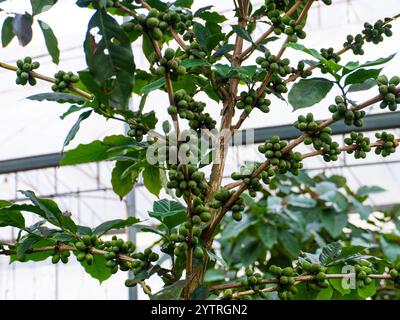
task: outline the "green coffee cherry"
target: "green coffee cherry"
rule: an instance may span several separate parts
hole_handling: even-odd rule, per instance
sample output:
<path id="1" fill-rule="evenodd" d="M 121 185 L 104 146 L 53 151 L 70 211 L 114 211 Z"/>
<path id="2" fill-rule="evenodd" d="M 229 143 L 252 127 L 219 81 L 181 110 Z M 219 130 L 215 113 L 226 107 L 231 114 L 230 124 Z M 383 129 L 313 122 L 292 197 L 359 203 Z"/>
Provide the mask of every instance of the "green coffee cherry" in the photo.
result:
<path id="1" fill-rule="evenodd" d="M 258 108 L 261 112 L 267 113 L 270 111 L 269 107 L 271 103 L 271 101 L 270 100 L 265 98 L 266 93 L 264 92 L 258 99 L 257 97 L 257 93 L 256 91 L 252 89 L 247 92 L 245 91 L 241 92 L 240 96 L 240 100 L 236 103 L 236 107 L 239 109 L 244 109 L 245 112 L 248 116 L 254 108 Z"/>
<path id="2" fill-rule="evenodd" d="M 387 108 L 391 111 L 397 111 L 397 106 L 400 102 L 400 95 L 396 88 L 400 83 L 400 77 L 396 76 L 393 77 L 389 80 L 386 76 L 382 75 L 377 78 L 379 86 L 379 93 L 383 96 L 383 100 L 380 104 L 380 108 L 383 109 Z"/>
<path id="3" fill-rule="evenodd" d="M 398 148 L 399 142 L 395 139 L 394 135 L 386 132 L 382 132 L 380 133 L 376 133 L 375 135 L 377 139 L 380 139 L 378 141 L 382 143 L 382 145 L 375 148 L 375 152 L 377 155 L 381 155 L 384 157 L 386 157 L 394 153 L 395 153 L 397 146 Z"/>
<path id="4" fill-rule="evenodd" d="M 54 76 L 55 78 L 55 82 L 53 86 L 52 85 L 52 90 L 56 92 L 68 92 L 71 86 L 75 83 L 79 82 L 79 76 L 76 75 L 71 72 L 58 71 Z"/>
<path id="5" fill-rule="evenodd" d="M 23 60 L 17 60 L 17 69 L 16 71 L 17 75 L 16 84 L 21 85 L 25 85 L 28 83 L 32 86 L 33 86 L 37 83 L 36 79 L 32 76 L 31 72 L 36 69 L 40 67 L 40 63 L 38 62 L 32 62 L 32 58 L 31 57 L 27 57 Z"/>
<path id="6" fill-rule="evenodd" d="M 344 144 L 351 146 L 351 145 L 355 146 L 355 148 L 347 151 L 348 154 L 354 154 L 355 159 L 362 159 L 366 158 L 366 153 L 370 152 L 371 150 L 370 144 L 370 140 L 368 137 L 364 137 L 363 133 L 351 132 L 350 137 L 345 138 L 344 142 L 346 143 Z"/>
<path id="7" fill-rule="evenodd" d="M 285 148 L 288 144 L 288 142 L 280 139 L 278 136 L 274 136 L 270 139 L 266 140 L 264 144 L 259 147 L 259 151 L 263 151 L 264 155 L 269 161 L 272 166 L 276 167 L 277 171 L 283 174 L 289 171 L 290 172 L 295 175 L 298 175 L 299 171 L 303 166 L 302 162 L 302 157 L 300 153 L 291 151 L 287 152 L 280 151 Z"/>

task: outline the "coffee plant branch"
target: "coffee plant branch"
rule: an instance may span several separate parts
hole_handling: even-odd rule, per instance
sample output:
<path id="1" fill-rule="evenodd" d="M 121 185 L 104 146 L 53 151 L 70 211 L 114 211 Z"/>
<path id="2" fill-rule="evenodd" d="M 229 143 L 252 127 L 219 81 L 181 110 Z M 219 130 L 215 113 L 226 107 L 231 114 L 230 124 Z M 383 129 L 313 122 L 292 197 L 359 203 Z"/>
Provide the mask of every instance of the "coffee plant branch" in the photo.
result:
<path id="1" fill-rule="evenodd" d="M 205 235 L 205 239 L 211 239 L 214 232 L 217 227 L 225 214 L 240 196 L 247 188 L 246 184 L 243 182 L 239 185 L 239 188 L 225 204 L 221 209 L 219 213 L 212 222 L 209 227 Z M 352 107 L 351 110 L 355 111 L 363 109 L 384 99 L 382 95 L 378 95 L 358 105 Z M 305 133 L 300 136 L 292 141 L 285 147 L 281 151 L 285 153 L 290 151 L 303 142 L 305 138 L 309 136 L 309 134 Z M 263 163 L 253 172 L 252 177 L 256 177 L 262 173 L 271 163 L 267 160 Z M 323 129 L 330 125 L 336 121 L 331 118 L 322 122 L 318 127 L 319 130 Z M 395 91 L 400 92 L 400 87 L 397 87 Z"/>

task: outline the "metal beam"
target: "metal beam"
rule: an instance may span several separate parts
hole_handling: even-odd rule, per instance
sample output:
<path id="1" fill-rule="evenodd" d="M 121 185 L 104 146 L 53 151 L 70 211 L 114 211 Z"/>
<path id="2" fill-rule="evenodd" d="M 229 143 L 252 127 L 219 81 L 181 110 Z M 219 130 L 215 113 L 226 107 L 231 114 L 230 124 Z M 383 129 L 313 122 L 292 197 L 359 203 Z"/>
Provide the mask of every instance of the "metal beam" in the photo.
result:
<path id="1" fill-rule="evenodd" d="M 48 154 L 36 156 L 21 158 L 0 161 L 0 174 L 4 174 L 25 171 L 57 167 L 62 156 L 58 153 L 54 153 L 52 154 Z M 334 134 L 341 134 L 348 133 L 352 131 L 363 131 L 363 132 L 379 130 L 400 128 L 400 112 L 391 112 L 389 113 L 384 113 L 369 115 L 365 118 L 365 123 L 364 127 L 360 128 L 345 125 L 343 122 L 336 122 L 331 126 L 333 130 Z M 260 143 L 273 136 L 277 135 L 286 140 L 290 140 L 299 136 L 300 132 L 291 125 L 281 125 L 281 126 L 254 128 L 254 143 Z M 234 140 L 234 145 L 242 145 L 246 144 L 246 133 L 253 129 L 239 131 L 235 136 Z"/>

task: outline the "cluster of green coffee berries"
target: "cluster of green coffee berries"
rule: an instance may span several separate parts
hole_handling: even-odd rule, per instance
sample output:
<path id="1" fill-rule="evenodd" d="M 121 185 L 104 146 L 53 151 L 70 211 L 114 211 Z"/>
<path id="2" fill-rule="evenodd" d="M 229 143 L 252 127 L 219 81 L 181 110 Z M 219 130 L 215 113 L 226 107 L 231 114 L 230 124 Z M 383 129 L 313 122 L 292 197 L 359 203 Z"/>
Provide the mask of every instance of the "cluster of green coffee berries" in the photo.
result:
<path id="1" fill-rule="evenodd" d="M 148 11 L 147 16 L 143 14 L 139 15 L 137 18 L 123 24 L 123 27 L 126 32 L 130 32 L 134 31 L 139 32 L 145 32 L 149 34 L 153 39 L 158 40 L 163 40 L 167 29 L 171 27 L 175 31 L 181 34 L 183 34 L 186 30 L 192 26 L 193 15 L 189 12 L 186 13 L 181 10 L 162 12 L 154 8 Z"/>
<path id="2" fill-rule="evenodd" d="M 273 74 L 266 90 L 267 93 L 274 93 L 279 95 L 280 94 L 285 93 L 289 90 L 288 89 L 286 85 L 285 80 L 278 75 L 277 74 Z"/>
<path id="3" fill-rule="evenodd" d="M 317 263 L 311 263 L 307 260 L 304 260 L 299 264 L 298 269 L 299 274 L 308 275 L 313 275 L 313 280 L 307 282 L 307 286 L 309 290 L 315 291 L 319 291 L 324 288 L 326 288 L 330 286 L 329 282 L 326 278 L 326 267 L 323 266 Z"/>
<path id="4" fill-rule="evenodd" d="M 362 34 L 357 34 L 356 36 L 348 35 L 346 39 L 346 41 L 343 45 L 345 48 L 350 47 L 355 55 L 362 55 L 364 54 L 364 50 L 362 48 L 365 42 L 363 37 Z"/>
<path id="5" fill-rule="evenodd" d="M 292 151 L 286 152 L 280 151 L 288 145 L 288 141 L 285 140 L 281 140 L 279 136 L 274 136 L 270 138 L 272 139 L 267 139 L 264 144 L 259 145 L 258 150 L 266 156 L 272 166 L 276 166 L 279 172 L 283 174 L 289 171 L 290 172 L 295 175 L 298 175 L 299 171 L 303 166 L 302 162 L 302 157 L 301 153 Z"/>
<path id="6" fill-rule="evenodd" d="M 79 76 L 76 75 L 71 72 L 58 71 L 54 76 L 55 78 L 55 82 L 53 86 L 51 87 L 53 91 L 58 92 L 67 92 L 70 86 L 75 83 L 79 82 Z"/>
<path id="7" fill-rule="evenodd" d="M 223 187 L 217 191 L 214 195 L 213 199 L 210 204 L 210 207 L 215 209 L 219 209 L 230 199 L 234 192 Z M 242 220 L 242 216 L 241 212 L 245 209 L 244 205 L 244 201 L 242 198 L 238 198 L 235 202 L 231 207 L 230 209 L 232 212 L 232 218 L 236 221 L 240 221 Z"/>
<path id="8" fill-rule="evenodd" d="M 257 272 L 254 272 L 251 267 L 247 267 L 245 271 L 245 274 L 246 278 L 241 281 L 241 286 L 246 288 L 250 290 L 252 290 L 262 298 L 266 298 L 267 294 L 261 291 L 261 290 L 265 288 L 265 284 L 262 283 L 263 278 L 261 274 Z"/>
<path id="9" fill-rule="evenodd" d="M 394 285 L 396 288 L 400 288 L 400 263 L 399 263 L 391 269 L 389 273 L 391 277 L 391 279 L 394 283 Z"/>
<path id="10" fill-rule="evenodd" d="M 393 76 L 390 80 L 384 75 L 380 75 L 377 79 L 379 86 L 379 91 L 382 96 L 383 96 L 383 100 L 380 104 L 380 108 L 384 110 L 387 106 L 388 107 L 390 111 L 395 111 L 397 110 L 397 106 L 400 102 L 400 95 L 398 91 L 397 90 L 396 86 L 400 84 L 400 77 L 396 76 Z"/>
<path id="11" fill-rule="evenodd" d="M 260 8 L 260 12 L 264 12 L 264 13 L 269 19 L 274 28 L 274 33 L 277 35 L 284 33 L 291 37 L 289 40 L 293 42 L 297 42 L 298 38 L 303 39 L 306 37 L 306 33 L 303 30 L 303 26 L 295 23 L 296 21 L 283 13 L 288 10 L 289 1 L 266 1 L 264 5 Z"/>
<path id="12" fill-rule="evenodd" d="M 155 71 L 155 73 L 162 76 L 166 73 L 170 73 L 172 81 L 173 80 L 177 80 L 180 76 L 182 76 L 186 74 L 186 69 L 185 67 L 181 65 L 181 60 L 180 58 L 176 56 L 176 51 L 171 48 L 167 48 L 164 53 L 163 57 L 160 61 L 160 65 Z"/>
<path id="13" fill-rule="evenodd" d="M 367 42 L 371 42 L 375 44 L 378 44 L 384 40 L 383 35 L 390 37 L 393 35 L 392 30 L 391 32 L 392 25 L 388 23 L 391 20 L 387 18 L 386 17 L 385 22 L 381 20 L 376 21 L 374 25 L 367 23 L 364 24 L 364 29 L 362 32 L 365 36 L 365 38 Z"/>
<path id="14" fill-rule="evenodd" d="M 106 252 L 103 257 L 107 260 L 106 265 L 110 269 L 113 274 L 118 271 L 118 266 L 121 271 L 129 271 L 132 267 L 131 262 L 120 259 L 119 257 L 120 253 L 122 255 L 132 256 L 132 255 L 136 248 L 135 244 L 130 241 L 125 242 L 123 239 L 119 239 L 115 236 L 113 236 L 111 241 L 107 241 L 102 244 L 101 247 Z"/>
<path id="15" fill-rule="evenodd" d="M 387 35 L 386 36 L 391 38 L 392 34 L 391 28 L 393 27 L 389 23 L 391 19 L 389 18 L 385 18 L 385 21 L 379 20 L 373 25 L 365 22 L 363 31 L 355 36 L 349 35 L 347 36 L 347 40 L 344 44 L 344 47 L 350 47 L 353 51 L 354 54 L 359 55 L 363 55 L 364 51 L 362 48 L 365 42 L 364 37 L 367 42 L 371 42 L 375 44 L 378 44 L 384 40 L 383 35 Z"/>
<path id="16" fill-rule="evenodd" d="M 65 264 L 68 263 L 69 258 L 71 254 L 69 250 L 60 250 L 58 246 L 56 246 L 55 249 L 54 253 L 52 256 L 52 262 L 53 264 L 57 264 L 60 261 Z"/>
<path id="17" fill-rule="evenodd" d="M 145 135 L 149 132 L 149 128 L 144 124 L 140 121 L 140 113 L 138 112 L 134 112 L 134 116 L 128 120 L 129 125 L 129 129 L 127 133 L 128 136 L 133 138 L 140 143 L 143 139 L 144 135 Z"/>
<path id="18" fill-rule="evenodd" d="M 386 157 L 394 153 L 399 144 L 395 139 L 394 135 L 386 132 L 384 131 L 384 132 L 375 134 L 376 138 L 380 140 L 383 144 L 382 145 L 375 148 L 375 152 L 377 155 L 381 155 L 384 157 Z"/>
<path id="19" fill-rule="evenodd" d="M 197 130 L 202 128 L 206 128 L 210 130 L 214 129 L 216 125 L 216 121 L 211 117 L 209 113 L 203 113 L 205 107 L 205 103 L 196 101 L 183 89 L 182 89 L 175 92 L 174 98 L 175 104 L 168 107 L 168 113 L 172 115 L 179 114 L 180 118 L 189 120 L 189 127 L 194 130 Z"/>
<path id="20" fill-rule="evenodd" d="M 354 154 L 355 159 L 365 159 L 366 157 L 366 153 L 371 151 L 370 143 L 370 139 L 369 138 L 364 136 L 363 133 L 351 132 L 350 137 L 345 138 L 344 140 L 345 144 L 350 146 L 355 144 L 356 148 L 354 149 L 348 150 L 347 153 L 350 154 Z"/>
<path id="21" fill-rule="evenodd" d="M 314 121 L 314 116 L 312 113 L 308 113 L 306 116 L 300 115 L 297 120 L 294 124 L 293 126 L 299 130 L 303 132 L 307 132 L 311 133 L 317 131 L 318 131 L 318 127 L 321 123 L 323 121 L 315 120 Z"/>
<path id="22" fill-rule="evenodd" d="M 190 42 L 190 43 L 185 49 L 179 56 L 182 60 L 189 59 L 193 60 L 194 59 L 203 59 L 206 57 L 207 53 L 201 49 L 200 44 L 196 41 L 194 40 Z M 193 37 L 193 33 L 186 33 L 192 37 Z"/>
<path id="23" fill-rule="evenodd" d="M 292 299 L 297 292 L 297 288 L 295 286 L 295 273 L 293 268 L 289 267 L 283 268 L 283 269 L 275 265 L 270 265 L 269 271 L 272 275 L 276 277 L 277 288 L 278 296 L 281 300 L 288 300 Z"/>
<path id="24" fill-rule="evenodd" d="M 261 111 L 265 113 L 267 113 L 270 111 L 269 107 L 271 103 L 270 99 L 265 98 L 266 94 L 265 91 L 258 99 L 257 96 L 257 92 L 253 89 L 252 89 L 247 92 L 243 90 L 240 94 L 240 100 L 236 103 L 236 107 L 239 109 L 243 109 L 246 114 L 249 115 L 253 109 L 253 108 L 257 108 Z"/>
<path id="25" fill-rule="evenodd" d="M 31 57 L 25 57 L 24 60 L 17 60 L 16 65 L 17 63 L 17 69 L 16 71 L 17 75 L 16 84 L 19 85 L 25 85 L 28 83 L 32 86 L 36 85 L 37 81 L 36 80 L 31 74 L 30 72 L 40 67 L 40 63 L 35 61 L 33 62 Z"/>
<path id="26" fill-rule="evenodd" d="M 264 4 L 263 9 L 268 12 L 275 10 L 278 10 L 283 12 L 287 11 L 289 3 L 289 1 L 287 0 L 277 0 L 279 1 L 273 0 L 265 0 Z"/>
<path id="27" fill-rule="evenodd" d="M 297 65 L 297 68 L 292 68 L 292 73 L 298 74 L 301 78 L 306 78 L 312 75 L 312 71 L 305 68 L 305 62 L 302 60 L 300 60 Z"/>
<path id="28" fill-rule="evenodd" d="M 94 247 L 98 246 L 100 242 L 96 235 L 93 236 L 83 235 L 81 239 L 79 239 L 74 243 L 75 247 L 77 250 L 74 252 L 76 256 L 76 259 L 80 262 L 86 261 L 87 264 L 90 265 L 93 263 L 93 255 L 90 250 Z"/>
<path id="29" fill-rule="evenodd" d="M 339 55 L 335 53 L 334 49 L 332 47 L 327 49 L 322 48 L 320 51 L 322 57 L 327 60 L 330 61 L 334 61 L 332 62 L 338 63 L 341 59 Z M 321 64 L 320 68 L 322 73 L 327 73 L 328 71 L 327 67 L 325 65 Z"/>
<path id="30" fill-rule="evenodd" d="M 170 240 L 175 243 L 180 243 L 174 249 L 174 253 L 177 257 L 184 258 L 186 254 L 187 250 L 189 246 L 193 247 L 193 257 L 200 260 L 204 258 L 204 249 L 200 245 L 200 237 L 202 233 L 202 229 L 201 224 L 207 222 L 211 219 L 211 215 L 208 210 L 203 204 L 203 199 L 199 197 L 193 199 L 193 206 L 195 215 L 188 219 L 184 224 L 180 226 L 177 233 L 171 234 Z"/>
<path id="31" fill-rule="evenodd" d="M 175 189 L 175 195 L 178 197 L 182 197 L 183 195 L 186 200 L 190 194 L 198 196 L 204 193 L 208 189 L 208 185 L 205 180 L 205 176 L 204 172 L 198 170 L 197 166 L 194 164 L 183 165 L 181 164 L 171 164 L 169 170 L 169 181 L 167 185 L 168 189 Z"/>
<path id="32" fill-rule="evenodd" d="M 354 265 L 356 276 L 357 285 L 360 289 L 361 288 L 372 283 L 372 279 L 368 277 L 372 272 L 372 263 L 366 260 L 361 260 L 356 264 Z"/>
<path id="33" fill-rule="evenodd" d="M 358 111 L 360 110 L 352 110 L 348 107 L 347 103 L 342 96 L 335 96 L 335 104 L 329 105 L 329 110 L 332 114 L 332 118 L 335 122 L 343 118 L 345 124 L 350 126 L 353 125 L 357 127 L 362 127 L 364 123 L 363 120 L 366 114 L 364 110 Z"/>
<path id="34" fill-rule="evenodd" d="M 261 183 L 260 182 L 260 177 L 251 177 L 251 176 L 253 172 L 252 168 L 243 165 L 243 166 L 240 167 L 240 171 L 238 172 L 233 172 L 230 177 L 234 180 L 241 180 L 246 184 L 248 192 L 251 197 L 255 197 L 257 196 L 257 192 L 262 190 L 263 188 Z"/>
<path id="35" fill-rule="evenodd" d="M 264 57 L 258 57 L 256 58 L 256 62 L 261 68 L 276 74 L 278 74 L 282 77 L 286 76 L 292 72 L 292 68 L 289 66 L 290 62 L 290 60 L 286 58 L 280 60 L 267 49 L 264 54 Z"/>

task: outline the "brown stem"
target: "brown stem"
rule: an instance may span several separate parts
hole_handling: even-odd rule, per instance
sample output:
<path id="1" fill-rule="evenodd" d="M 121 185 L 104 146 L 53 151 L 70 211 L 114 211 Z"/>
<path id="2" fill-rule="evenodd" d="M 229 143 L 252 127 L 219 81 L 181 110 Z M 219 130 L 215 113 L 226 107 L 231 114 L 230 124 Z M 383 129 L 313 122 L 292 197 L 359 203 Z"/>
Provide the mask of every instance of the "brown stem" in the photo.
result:
<path id="1" fill-rule="evenodd" d="M 73 92 L 89 100 L 93 99 L 92 95 L 78 88 L 71 85 L 70 85 L 68 89 Z M 34 78 L 49 82 L 50 83 L 55 83 L 55 79 L 38 73 L 30 70 L 29 74 Z M 10 65 L 2 62 L 0 62 L 0 67 L 11 71 L 16 71 L 18 68 L 15 66 Z"/>

